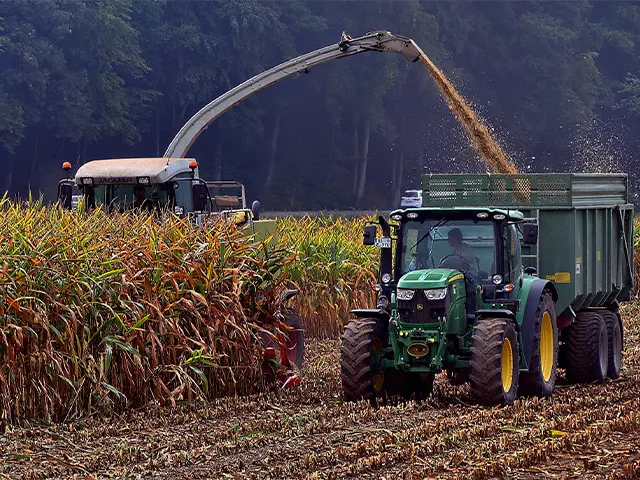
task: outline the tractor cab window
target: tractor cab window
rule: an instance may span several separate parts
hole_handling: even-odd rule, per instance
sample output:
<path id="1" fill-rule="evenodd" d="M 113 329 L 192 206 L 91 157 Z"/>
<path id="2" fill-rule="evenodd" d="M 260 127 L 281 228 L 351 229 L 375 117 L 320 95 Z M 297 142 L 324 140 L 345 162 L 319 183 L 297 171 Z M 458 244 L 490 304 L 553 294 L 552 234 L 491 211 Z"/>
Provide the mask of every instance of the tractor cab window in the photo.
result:
<path id="1" fill-rule="evenodd" d="M 504 244 L 505 250 L 504 254 L 505 262 L 505 271 L 508 275 L 507 280 L 512 283 L 515 283 L 522 273 L 522 265 L 520 261 L 521 255 L 520 237 L 515 225 L 510 225 L 504 229 Z"/>
<path id="2" fill-rule="evenodd" d="M 190 176 L 187 178 L 176 178 L 170 183 L 175 197 L 175 206 L 182 207 L 184 212 L 192 212 L 193 210 L 192 180 Z"/>
<path id="3" fill-rule="evenodd" d="M 414 270 L 444 268 L 458 269 L 477 283 L 488 280 L 495 271 L 495 233 L 494 222 L 487 220 L 465 219 L 437 219 L 427 218 L 422 220 L 418 219 L 403 223 L 401 235 L 401 251 L 398 259 L 400 275 Z"/>
<path id="4" fill-rule="evenodd" d="M 109 211 L 123 211 L 139 208 L 148 210 L 164 208 L 174 199 L 173 189 L 170 190 L 167 185 L 163 184 L 146 185 L 136 184 L 104 184 L 93 187 L 93 204 L 97 207 L 101 207 Z"/>

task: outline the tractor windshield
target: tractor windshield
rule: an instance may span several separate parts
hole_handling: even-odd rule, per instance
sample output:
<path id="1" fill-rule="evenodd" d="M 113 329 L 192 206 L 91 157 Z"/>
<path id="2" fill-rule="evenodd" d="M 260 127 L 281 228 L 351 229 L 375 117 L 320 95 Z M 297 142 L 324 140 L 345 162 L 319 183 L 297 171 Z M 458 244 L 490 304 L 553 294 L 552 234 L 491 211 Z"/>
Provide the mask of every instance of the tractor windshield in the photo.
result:
<path id="1" fill-rule="evenodd" d="M 493 221 L 475 219 L 426 218 L 406 221 L 402 225 L 400 247 L 398 258 L 400 275 L 414 270 L 440 268 L 450 268 L 459 270 L 478 283 L 489 278 L 489 275 L 495 273 L 495 230 Z"/>
<path id="2" fill-rule="evenodd" d="M 93 187 L 88 193 L 90 199 L 88 207 L 102 207 L 107 210 L 124 212 L 126 210 L 140 208 L 140 209 L 149 210 L 166 207 L 170 199 L 175 196 L 172 190 L 170 191 L 165 184 L 146 185 L 134 184 L 104 184 Z"/>

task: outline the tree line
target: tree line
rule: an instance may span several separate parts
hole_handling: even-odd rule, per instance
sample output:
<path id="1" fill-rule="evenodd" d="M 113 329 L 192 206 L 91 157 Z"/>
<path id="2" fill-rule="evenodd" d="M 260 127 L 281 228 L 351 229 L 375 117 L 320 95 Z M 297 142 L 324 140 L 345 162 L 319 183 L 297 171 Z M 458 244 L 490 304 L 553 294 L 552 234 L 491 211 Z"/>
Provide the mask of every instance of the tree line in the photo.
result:
<path id="1" fill-rule="evenodd" d="M 342 30 L 355 37 L 374 30 L 386 30 L 414 38 L 481 115 L 522 171 L 635 171 L 640 160 L 640 4 L 636 2 L 564 1 L 465 2 L 403 1 L 285 1 L 239 0 L 190 1 L 112 0 L 89 2 L 41 0 L 0 1 L 0 156 L 5 174 L 0 188 L 15 196 L 41 192 L 52 199 L 64 160 L 76 166 L 96 158 L 160 156 L 184 122 L 207 102 L 252 76 L 290 58 L 339 41 Z M 199 160 L 202 175 L 208 179 L 239 179 L 247 185 L 250 198 L 259 198 L 268 209 L 387 208 L 396 205 L 403 189 L 419 186 L 420 173 L 482 171 L 482 164 L 425 71 L 399 55 L 370 53 L 328 64 L 285 81 L 253 97 L 212 123 L 189 153 Z"/>

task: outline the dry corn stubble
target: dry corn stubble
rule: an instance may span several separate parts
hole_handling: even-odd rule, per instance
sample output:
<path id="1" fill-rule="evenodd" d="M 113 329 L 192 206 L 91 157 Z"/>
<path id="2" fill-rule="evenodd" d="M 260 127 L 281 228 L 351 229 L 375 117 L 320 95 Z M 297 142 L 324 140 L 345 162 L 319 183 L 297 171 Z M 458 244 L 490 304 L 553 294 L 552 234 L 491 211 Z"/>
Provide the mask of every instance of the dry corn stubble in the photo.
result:
<path id="1" fill-rule="evenodd" d="M 571 458 L 577 459 L 569 466 L 576 478 L 584 478 L 594 470 L 600 477 L 631 478 L 635 468 L 633 452 L 640 437 L 640 425 L 637 412 L 640 405 L 640 367 L 638 303 L 624 307 L 623 316 L 627 333 L 624 374 L 621 380 L 600 385 L 561 386 L 551 400 L 524 399 L 507 408 L 483 408 L 471 405 L 467 388 L 449 386 L 444 378 L 437 378 L 435 395 L 425 405 L 393 404 L 375 410 L 364 404 L 342 404 L 338 399 L 339 382 L 337 371 L 326 367 L 337 363 L 338 353 L 335 342 L 315 342 L 309 345 L 309 360 L 305 369 L 305 388 L 279 395 L 263 394 L 242 399 L 221 399 L 206 405 L 180 407 L 171 415 L 159 410 L 137 413 L 114 424 L 91 420 L 75 429 L 68 425 L 13 432 L 6 435 L 5 454 L 0 465 L 0 473 L 41 472 L 39 476 L 69 477 L 82 474 L 77 467 L 99 476 L 117 475 L 168 478 L 182 477 L 299 478 L 493 478 L 500 475 L 515 478 L 559 478 Z M 44 459 L 52 454 L 64 463 Z M 554 437 L 551 430 L 563 431 Z"/>

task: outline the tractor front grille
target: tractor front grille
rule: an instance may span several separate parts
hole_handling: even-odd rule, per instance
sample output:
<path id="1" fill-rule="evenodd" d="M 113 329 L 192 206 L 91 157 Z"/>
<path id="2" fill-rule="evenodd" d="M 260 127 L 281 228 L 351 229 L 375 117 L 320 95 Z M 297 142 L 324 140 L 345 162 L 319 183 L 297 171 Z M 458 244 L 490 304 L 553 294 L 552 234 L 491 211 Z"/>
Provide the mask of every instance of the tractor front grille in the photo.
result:
<path id="1" fill-rule="evenodd" d="M 397 303 L 399 316 L 400 321 L 406 323 L 437 323 L 439 318 L 447 315 L 450 303 L 450 294 L 442 300 L 434 301 L 427 300 L 422 290 L 417 290 L 414 295 L 413 299 L 409 301 L 398 300 Z"/>

